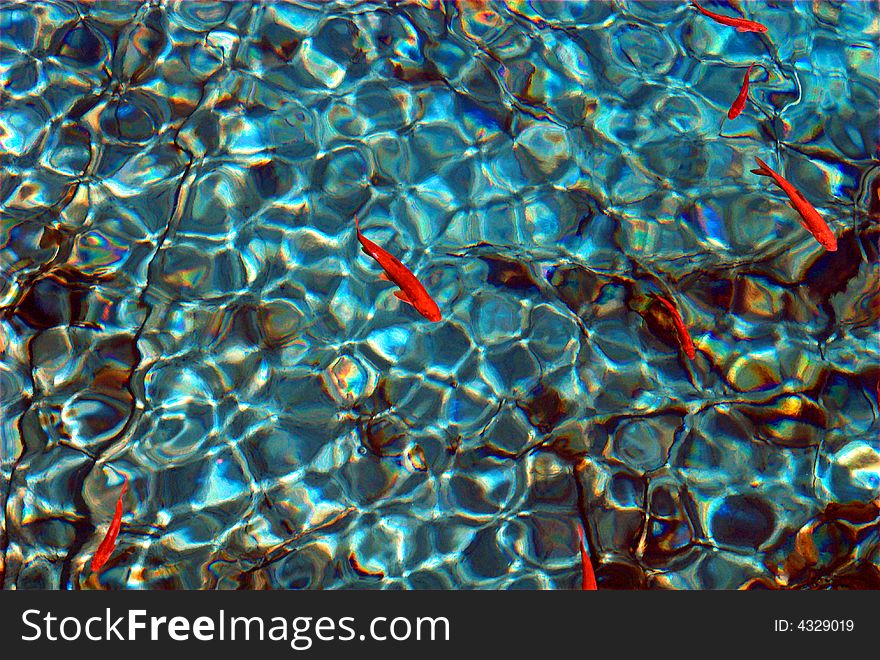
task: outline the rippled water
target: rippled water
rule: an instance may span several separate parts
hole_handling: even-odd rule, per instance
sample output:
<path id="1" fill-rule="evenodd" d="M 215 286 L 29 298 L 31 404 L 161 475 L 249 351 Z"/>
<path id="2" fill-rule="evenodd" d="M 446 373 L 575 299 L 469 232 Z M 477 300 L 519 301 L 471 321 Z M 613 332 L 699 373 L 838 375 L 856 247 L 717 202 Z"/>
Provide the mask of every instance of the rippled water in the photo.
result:
<path id="1" fill-rule="evenodd" d="M 583 524 L 600 588 L 880 587 L 880 442 L 878 438 L 878 260 L 878 8 L 874 2 L 705 2 L 709 10 L 763 22 L 767 34 L 740 33 L 701 16 L 685 2 L 423 2 L 4 2 L 0 8 L 2 223 L 0 274 L 2 581 L 4 588 L 578 588 L 578 524 Z M 375 262 L 359 251 L 352 218 L 357 211 L 365 234 L 407 264 L 439 303 L 445 319 L 433 325 L 396 299 Z M 828 220 L 840 249 L 827 253 L 805 229 L 779 189 L 751 173 L 756 155 L 784 174 Z M 131 480 L 118 546 L 98 579 L 87 567 L 108 526 L 124 475 Z M 654 296 L 673 300 L 697 347 L 693 362 L 682 352 L 671 316 Z M 739 119 L 722 122 L 752 62 L 751 100 Z"/>

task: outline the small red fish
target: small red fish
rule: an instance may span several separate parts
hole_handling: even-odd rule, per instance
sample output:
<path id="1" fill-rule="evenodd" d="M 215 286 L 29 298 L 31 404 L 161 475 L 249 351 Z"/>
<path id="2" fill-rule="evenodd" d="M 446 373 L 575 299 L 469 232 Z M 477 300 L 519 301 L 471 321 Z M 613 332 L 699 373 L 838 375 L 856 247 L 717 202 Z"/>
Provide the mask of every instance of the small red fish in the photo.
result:
<path id="1" fill-rule="evenodd" d="M 745 106 L 748 96 L 750 72 L 755 64 L 749 66 L 744 78 L 740 92 L 727 113 L 728 119 L 733 120 L 741 113 Z"/>
<path id="2" fill-rule="evenodd" d="M 349 553 L 349 563 L 354 570 L 360 577 L 371 578 L 384 579 L 385 575 L 383 571 L 379 570 L 372 570 L 364 566 L 358 561 L 354 552 Z"/>
<path id="3" fill-rule="evenodd" d="M 801 223 L 827 251 L 837 251 L 837 241 L 836 236 L 816 210 L 798 189 L 784 178 L 774 171 L 762 160 L 756 157 L 756 161 L 761 168 L 750 171 L 755 174 L 770 177 L 789 197 L 791 207 L 801 215 L 802 219 Z"/>
<path id="4" fill-rule="evenodd" d="M 691 360 L 695 359 L 695 350 L 693 342 L 686 326 L 679 312 L 673 303 L 666 299 L 658 295 L 654 294 L 654 296 L 671 314 L 678 336 L 680 344 L 682 348 Z"/>
<path id="5" fill-rule="evenodd" d="M 582 590 L 597 590 L 597 585 L 591 561 L 586 549 L 584 529 L 579 524 L 578 529 L 580 544 L 580 548 L 582 564 Z"/>
<path id="6" fill-rule="evenodd" d="M 707 10 L 699 5 L 695 0 L 691 0 L 691 4 L 701 13 L 718 23 L 736 28 L 738 32 L 767 32 L 767 27 L 759 23 L 741 18 L 724 16 Z"/>
<path id="7" fill-rule="evenodd" d="M 394 291 L 394 295 L 403 302 L 410 304 L 427 319 L 433 322 L 439 322 L 442 317 L 438 306 L 415 276 L 396 258 L 374 243 L 363 236 L 359 228 L 357 215 L 355 216 L 356 232 L 364 253 L 376 260 L 384 272 L 382 277 L 396 284 L 400 289 Z"/>
<path id="8" fill-rule="evenodd" d="M 115 512 L 104 539 L 99 546 L 92 559 L 91 566 L 92 573 L 99 572 L 114 550 L 116 545 L 116 541 L 121 525 L 121 519 L 123 511 L 123 497 L 127 489 L 128 483 L 128 477 L 126 476 L 116 503 Z"/>

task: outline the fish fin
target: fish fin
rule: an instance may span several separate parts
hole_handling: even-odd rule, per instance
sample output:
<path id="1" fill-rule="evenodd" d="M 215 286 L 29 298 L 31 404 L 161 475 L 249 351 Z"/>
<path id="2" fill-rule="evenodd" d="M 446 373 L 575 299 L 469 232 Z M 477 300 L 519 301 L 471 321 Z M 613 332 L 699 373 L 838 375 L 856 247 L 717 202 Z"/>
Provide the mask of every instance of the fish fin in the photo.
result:
<path id="1" fill-rule="evenodd" d="M 393 295 L 403 302 L 411 305 L 413 304 L 411 301 L 403 291 L 398 289 L 393 291 Z"/>
<path id="2" fill-rule="evenodd" d="M 807 204 L 811 204 L 809 202 L 800 190 L 794 189 L 794 194 L 801 200 Z"/>
<path id="3" fill-rule="evenodd" d="M 802 220 L 799 219 L 799 223 L 802 228 L 808 233 L 814 237 L 818 241 L 820 240 L 819 239 L 815 232 Z"/>
<path id="4" fill-rule="evenodd" d="M 385 281 L 391 281 L 387 275 L 383 270 L 379 275 L 379 279 Z"/>
<path id="5" fill-rule="evenodd" d="M 773 177 L 774 173 L 766 162 L 764 162 L 760 157 L 755 157 L 755 160 L 759 166 L 758 169 L 752 170 L 751 171 L 756 174 L 763 176 Z"/>
<path id="6" fill-rule="evenodd" d="M 367 251 L 366 247 L 361 247 L 361 251 L 366 255 L 372 257 L 372 256 L 368 250 Z"/>

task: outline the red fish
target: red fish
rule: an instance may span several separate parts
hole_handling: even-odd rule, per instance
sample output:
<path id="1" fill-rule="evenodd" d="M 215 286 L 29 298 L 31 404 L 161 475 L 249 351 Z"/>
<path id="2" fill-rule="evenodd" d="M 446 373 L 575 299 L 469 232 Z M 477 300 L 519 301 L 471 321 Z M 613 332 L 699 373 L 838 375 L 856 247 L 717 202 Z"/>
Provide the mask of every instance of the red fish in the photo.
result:
<path id="1" fill-rule="evenodd" d="M 373 578 L 384 579 L 385 575 L 383 571 L 379 570 L 372 570 L 359 563 L 354 552 L 349 553 L 349 563 L 354 570 L 359 576 L 367 578 Z"/>
<path id="2" fill-rule="evenodd" d="M 767 27 L 759 23 L 741 18 L 724 16 L 707 10 L 700 6 L 695 0 L 691 0 L 691 4 L 701 13 L 718 23 L 736 28 L 738 32 L 767 32 Z"/>
<path id="3" fill-rule="evenodd" d="M 355 218 L 357 236 L 362 246 L 362 251 L 377 261 L 384 271 L 382 278 L 391 281 L 400 288 L 394 291 L 394 295 L 403 302 L 410 304 L 427 319 L 433 322 L 439 322 L 442 317 L 438 306 L 415 276 L 396 258 L 374 243 L 363 236 L 359 228 L 357 215 Z"/>
<path id="4" fill-rule="evenodd" d="M 728 112 L 728 119 L 733 120 L 741 113 L 745 106 L 748 96 L 750 72 L 755 64 L 749 66 L 744 78 L 740 92 Z"/>
<path id="5" fill-rule="evenodd" d="M 128 477 L 126 476 L 116 503 L 115 512 L 104 539 L 99 546 L 92 559 L 91 566 L 92 573 L 99 572 L 109 558 L 116 546 L 116 541 L 121 525 L 123 498 L 128 486 Z"/>
<path id="6" fill-rule="evenodd" d="M 654 296 L 670 313 L 677 332 L 680 344 L 682 348 L 691 360 L 695 359 L 695 350 L 693 342 L 686 326 L 683 321 L 679 312 L 673 303 L 666 299 L 658 295 L 654 294 Z"/>
<path id="7" fill-rule="evenodd" d="M 578 528 L 580 543 L 580 548 L 582 564 L 582 590 L 597 590 L 597 585 L 591 561 L 586 549 L 584 532 L 583 528 L 579 524 Z"/>
<path id="8" fill-rule="evenodd" d="M 837 251 L 837 241 L 836 236 L 816 210 L 803 195 L 800 191 L 784 178 L 770 168 L 764 161 L 756 157 L 756 161 L 761 168 L 750 171 L 755 174 L 770 177 L 789 197 L 791 207 L 801 215 L 802 219 L 801 223 L 827 251 Z"/>

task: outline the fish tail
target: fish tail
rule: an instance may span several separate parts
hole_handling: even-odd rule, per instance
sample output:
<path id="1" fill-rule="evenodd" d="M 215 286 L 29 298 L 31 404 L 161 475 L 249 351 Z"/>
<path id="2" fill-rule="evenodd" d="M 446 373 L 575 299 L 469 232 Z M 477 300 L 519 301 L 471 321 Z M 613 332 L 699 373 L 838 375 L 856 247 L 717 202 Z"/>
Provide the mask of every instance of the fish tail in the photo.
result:
<path id="1" fill-rule="evenodd" d="M 582 568 L 582 581 L 581 586 L 582 590 L 598 590 L 592 565 L 592 561 L 586 548 L 585 537 L 585 532 L 582 525 L 578 525 L 578 531 L 579 537 Z"/>
<path id="2" fill-rule="evenodd" d="M 751 172 L 758 175 L 772 177 L 773 174 L 768 165 L 764 161 L 757 157 L 756 156 L 756 160 L 760 167 L 759 169 L 752 169 Z"/>
<path id="3" fill-rule="evenodd" d="M 357 214 L 355 212 L 354 216 L 356 231 L 356 236 L 361 245 L 361 251 L 368 256 L 372 256 L 368 250 L 364 241 L 366 240 L 363 235 L 359 227 L 359 219 Z"/>

